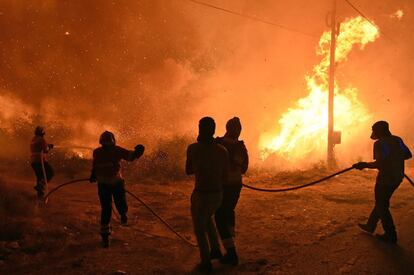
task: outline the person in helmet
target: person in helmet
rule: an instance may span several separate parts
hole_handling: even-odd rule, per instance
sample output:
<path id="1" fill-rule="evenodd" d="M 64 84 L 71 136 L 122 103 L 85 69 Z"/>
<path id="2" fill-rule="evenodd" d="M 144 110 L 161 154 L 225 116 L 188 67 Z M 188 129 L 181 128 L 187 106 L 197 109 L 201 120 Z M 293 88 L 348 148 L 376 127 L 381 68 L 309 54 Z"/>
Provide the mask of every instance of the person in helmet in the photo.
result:
<path id="1" fill-rule="evenodd" d="M 37 126 L 34 132 L 34 136 L 31 141 L 30 147 L 31 155 L 30 159 L 31 161 L 31 166 L 33 169 L 37 179 L 36 184 L 34 188 L 37 192 L 38 199 L 43 199 L 46 186 L 47 183 L 51 181 L 54 175 L 53 169 L 47 160 L 46 156 L 49 151 L 53 148 L 53 144 L 48 144 L 45 139 L 45 131 L 43 127 Z"/>
<path id="2" fill-rule="evenodd" d="M 215 123 L 212 117 L 204 117 L 199 122 L 199 134 L 196 143 L 189 145 L 187 150 L 186 171 L 187 175 L 195 174 L 195 185 L 191 197 L 191 211 L 195 236 L 196 236 L 200 254 L 201 262 L 197 267 L 198 271 L 208 273 L 212 270 L 212 265 L 211 260 L 221 256 L 218 238 L 214 221 L 213 216 L 221 203 L 222 197 L 222 187 L 228 176 L 229 162 L 228 152 L 223 146 L 216 143 L 213 136 L 215 132 Z"/>
<path id="3" fill-rule="evenodd" d="M 240 194 L 242 187 L 242 175 L 247 172 L 249 160 L 248 153 L 243 141 L 238 140 L 242 129 L 239 117 L 234 117 L 227 122 L 225 135 L 216 139 L 217 142 L 225 147 L 229 153 L 230 163 L 230 169 L 228 175 L 228 180 L 223 185 L 223 198 L 221 206 L 218 209 L 215 214 L 215 220 L 223 245 L 226 250 L 226 254 L 219 261 L 224 264 L 238 265 L 238 259 L 234 240 L 235 234 L 235 210 Z"/>
<path id="4" fill-rule="evenodd" d="M 121 172 L 121 160 L 133 161 L 143 155 L 145 147 L 141 144 L 137 145 L 133 151 L 128 150 L 116 145 L 115 137 L 113 133 L 106 131 L 101 134 L 99 142 L 101 146 L 93 151 L 93 161 L 90 182 L 98 182 L 98 191 L 101 207 L 101 226 L 100 235 L 101 233 L 103 247 L 109 247 L 109 237 L 111 233 L 110 225 L 112 210 L 112 198 L 121 217 L 121 224 L 126 226 L 128 221 L 127 214 L 128 208 L 125 193 L 125 183 Z"/>
<path id="5" fill-rule="evenodd" d="M 386 242 L 397 243 L 397 235 L 392 216 L 389 209 L 390 204 L 390 200 L 395 190 L 398 188 L 404 177 L 404 161 L 412 157 L 411 152 L 400 137 L 390 134 L 389 125 L 386 121 L 378 121 L 372 125 L 371 139 L 376 140 L 374 144 L 374 155 L 373 157 L 375 161 L 371 162 L 359 162 L 353 165 L 354 168 L 361 170 L 365 168 L 374 169 L 378 170 L 375 187 L 375 205 L 370 215 L 366 224 L 358 224 L 361 229 L 371 234 L 374 233 L 378 222 L 381 221 L 385 233 L 381 235 L 377 234 L 377 238 Z"/>

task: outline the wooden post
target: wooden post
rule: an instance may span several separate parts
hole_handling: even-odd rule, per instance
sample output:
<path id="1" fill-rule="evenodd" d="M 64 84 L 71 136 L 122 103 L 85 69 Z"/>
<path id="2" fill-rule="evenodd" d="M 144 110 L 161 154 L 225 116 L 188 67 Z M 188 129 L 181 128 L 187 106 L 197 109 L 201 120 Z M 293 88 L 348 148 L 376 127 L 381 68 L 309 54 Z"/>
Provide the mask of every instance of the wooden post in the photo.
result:
<path id="1" fill-rule="evenodd" d="M 334 92 L 335 84 L 334 80 L 335 70 L 335 60 L 336 38 L 336 0 L 333 0 L 332 4 L 331 19 L 331 33 L 330 56 L 329 79 L 328 111 L 328 132 L 327 155 L 327 164 L 328 168 L 335 168 L 336 164 L 334 148 L 335 145 L 333 136 L 334 134 Z"/>

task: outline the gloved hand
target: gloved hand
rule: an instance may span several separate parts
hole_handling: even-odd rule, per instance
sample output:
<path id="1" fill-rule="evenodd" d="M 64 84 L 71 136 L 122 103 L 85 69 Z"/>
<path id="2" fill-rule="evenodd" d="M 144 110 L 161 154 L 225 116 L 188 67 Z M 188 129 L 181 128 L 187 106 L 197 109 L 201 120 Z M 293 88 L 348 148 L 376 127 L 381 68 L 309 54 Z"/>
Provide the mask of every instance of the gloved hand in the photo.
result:
<path id="1" fill-rule="evenodd" d="M 48 144 L 49 150 L 54 148 L 54 144 Z"/>
<path id="2" fill-rule="evenodd" d="M 361 170 L 365 168 L 368 168 L 368 163 L 366 162 L 357 162 L 359 163 L 355 163 L 352 167 L 356 169 Z"/>
<path id="3" fill-rule="evenodd" d="M 134 149 L 135 149 L 135 152 L 137 156 L 140 156 L 144 153 L 145 147 L 141 144 L 137 145 L 136 145 Z"/>

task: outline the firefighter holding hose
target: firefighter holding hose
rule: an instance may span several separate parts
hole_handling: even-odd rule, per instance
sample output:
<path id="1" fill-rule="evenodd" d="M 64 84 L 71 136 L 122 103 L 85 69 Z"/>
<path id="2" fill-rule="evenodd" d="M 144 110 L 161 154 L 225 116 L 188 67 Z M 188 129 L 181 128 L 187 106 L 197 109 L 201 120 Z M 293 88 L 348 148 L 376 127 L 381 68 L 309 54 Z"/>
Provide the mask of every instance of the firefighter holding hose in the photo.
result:
<path id="1" fill-rule="evenodd" d="M 144 152 L 144 146 L 140 144 L 135 146 L 133 152 L 116 145 L 114 133 L 107 131 L 101 134 L 99 142 L 101 146 L 93 151 L 93 164 L 90 178 L 90 182 L 98 182 L 98 191 L 101 207 L 101 228 L 100 232 L 102 239 L 102 244 L 105 248 L 109 247 L 109 237 L 111 233 L 110 225 L 112 210 L 112 198 L 121 217 L 121 225 L 127 226 L 128 222 L 127 212 L 128 210 L 125 193 L 125 182 L 122 176 L 121 169 L 121 160 L 133 161 L 141 157 Z"/>
<path id="2" fill-rule="evenodd" d="M 48 144 L 45 139 L 45 131 L 43 127 L 37 126 L 34 132 L 34 137 L 32 138 L 30 147 L 31 153 L 31 166 L 33 169 L 37 180 L 36 184 L 34 188 L 37 192 L 37 196 L 39 200 L 43 199 L 48 182 L 50 182 L 54 175 L 53 169 L 46 159 L 46 154 L 53 148 L 53 144 Z"/>
<path id="3" fill-rule="evenodd" d="M 371 139 L 376 140 L 374 144 L 374 162 L 360 162 L 353 165 L 354 168 L 361 170 L 365 168 L 374 169 L 378 169 L 375 187 L 375 205 L 370 215 L 366 224 L 359 224 L 359 227 L 366 232 L 372 234 L 375 230 L 378 222 L 381 221 L 385 233 L 381 235 L 376 235 L 378 239 L 386 242 L 393 243 L 397 243 L 397 235 L 392 216 L 389 209 L 390 204 L 390 200 L 395 190 L 398 188 L 404 177 L 404 161 L 412 157 L 411 152 L 400 137 L 392 135 L 389 129 L 389 124 L 385 121 L 379 121 L 373 124 L 372 129 Z"/>

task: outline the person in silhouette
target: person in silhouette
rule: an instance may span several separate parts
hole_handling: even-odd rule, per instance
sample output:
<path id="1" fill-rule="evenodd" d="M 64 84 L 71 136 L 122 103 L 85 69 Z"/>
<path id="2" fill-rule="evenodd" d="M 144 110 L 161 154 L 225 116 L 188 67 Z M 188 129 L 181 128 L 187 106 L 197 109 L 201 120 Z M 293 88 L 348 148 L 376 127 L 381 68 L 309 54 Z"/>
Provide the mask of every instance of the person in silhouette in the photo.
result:
<path id="1" fill-rule="evenodd" d="M 240 194 L 242 187 L 242 174 L 245 174 L 248 168 L 249 159 L 248 157 L 248 153 L 243 141 L 238 140 L 242 129 L 239 117 L 234 117 L 227 122 L 225 135 L 216 139 L 217 142 L 225 147 L 229 153 L 230 163 L 230 167 L 227 180 L 223 185 L 223 199 L 221 205 L 215 214 L 215 220 L 223 245 L 226 250 L 226 254 L 220 259 L 220 263 L 236 265 L 238 264 L 238 257 L 236 250 L 234 239 L 235 235 L 235 210 Z"/>
<path id="2" fill-rule="evenodd" d="M 378 169 L 375 187 L 375 205 L 370 215 L 366 224 L 358 224 L 361 229 L 371 234 L 375 231 L 378 221 L 381 221 L 385 233 L 381 235 L 376 235 L 378 239 L 386 242 L 397 243 L 397 235 L 394 223 L 389 208 L 390 204 L 390 200 L 395 190 L 398 188 L 404 177 L 404 161 L 412 157 L 411 152 L 400 137 L 390 134 L 389 125 L 386 121 L 379 121 L 373 124 L 372 129 L 371 139 L 376 140 L 374 144 L 374 162 L 359 162 L 353 165 L 354 168 L 361 170 L 365 168 L 374 169 Z"/>
<path id="3" fill-rule="evenodd" d="M 134 161 L 143 155 L 145 149 L 143 145 L 140 144 L 135 147 L 134 151 L 130 151 L 121 147 L 116 145 L 115 135 L 107 130 L 101 134 L 99 141 L 101 146 L 93 151 L 93 161 L 90 182 L 98 182 L 98 193 L 101 206 L 101 228 L 100 232 L 102 239 L 102 244 L 104 248 L 109 247 L 109 237 L 111 233 L 110 225 L 112 210 L 112 196 L 116 207 L 121 217 L 121 225 L 127 226 L 128 222 L 127 212 L 128 210 L 125 193 L 125 182 L 122 176 L 121 169 L 121 160 Z"/>
<path id="4" fill-rule="evenodd" d="M 222 200 L 222 186 L 227 181 L 229 168 L 229 158 L 227 150 L 221 145 L 217 144 L 213 136 L 215 132 L 215 121 L 210 117 L 203 117 L 199 122 L 199 134 L 196 142 L 188 146 L 187 153 L 186 167 L 185 168 L 187 175 L 195 174 L 195 186 L 191 196 L 191 211 L 195 236 L 196 236 L 200 254 L 201 262 L 197 267 L 198 271 L 209 273 L 212 269 L 211 259 L 221 257 L 218 238 L 214 221 L 213 216 L 220 205 Z"/>
<path id="5" fill-rule="evenodd" d="M 37 126 L 34 132 L 34 136 L 31 141 L 30 147 L 31 153 L 31 166 L 33 169 L 37 180 L 36 184 L 33 188 L 37 191 L 37 195 L 39 199 L 43 198 L 47 183 L 51 181 L 54 175 L 53 169 L 47 160 L 46 155 L 53 147 L 53 144 L 48 144 L 45 139 L 45 131 L 43 127 Z"/>

